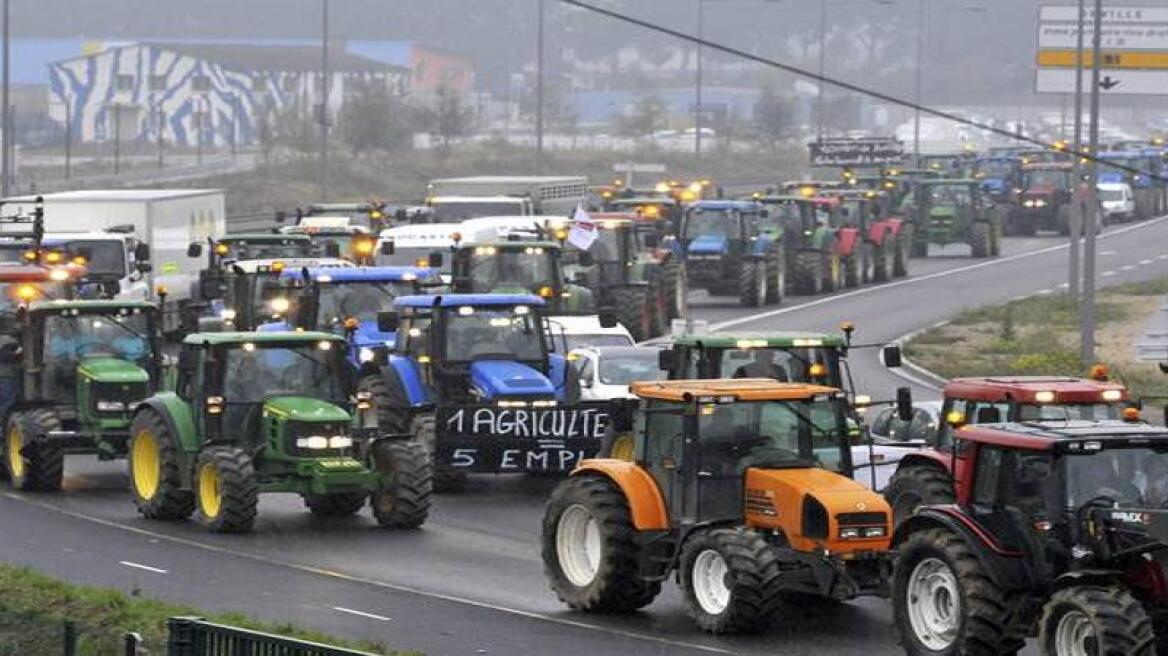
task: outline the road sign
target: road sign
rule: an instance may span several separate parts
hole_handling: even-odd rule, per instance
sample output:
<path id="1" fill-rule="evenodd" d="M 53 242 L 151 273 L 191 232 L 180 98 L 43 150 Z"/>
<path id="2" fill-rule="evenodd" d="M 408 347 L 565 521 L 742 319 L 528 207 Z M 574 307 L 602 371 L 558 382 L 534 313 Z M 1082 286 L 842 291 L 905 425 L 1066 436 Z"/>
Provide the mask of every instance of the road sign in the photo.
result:
<path id="1" fill-rule="evenodd" d="M 626 163 L 618 163 L 613 165 L 613 171 L 620 173 L 666 173 L 666 168 L 665 164 L 648 164 Z"/>
<path id="2" fill-rule="evenodd" d="M 830 138 L 815 141 L 808 144 L 812 166 L 859 166 L 898 163 L 903 159 L 904 147 L 900 141 L 890 138 L 870 138 L 862 139 Z"/>
<path id="3" fill-rule="evenodd" d="M 1168 7 L 1110 7 L 1103 11 L 1101 37 L 1101 89 L 1106 95 L 1133 94 L 1168 95 Z M 1073 5 L 1046 5 L 1039 9 L 1036 90 L 1041 93 L 1073 93 L 1075 88 L 1078 7 Z M 1086 11 L 1083 40 L 1085 79 L 1089 79 L 1093 61 L 1090 45 L 1094 35 L 1094 11 L 1090 7 Z"/>

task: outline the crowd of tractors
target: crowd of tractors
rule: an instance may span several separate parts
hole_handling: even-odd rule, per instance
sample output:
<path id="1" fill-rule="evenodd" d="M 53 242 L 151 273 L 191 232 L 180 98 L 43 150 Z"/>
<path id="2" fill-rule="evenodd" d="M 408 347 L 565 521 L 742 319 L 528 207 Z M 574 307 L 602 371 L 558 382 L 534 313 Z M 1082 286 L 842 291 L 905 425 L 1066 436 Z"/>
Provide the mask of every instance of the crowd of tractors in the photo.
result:
<path id="1" fill-rule="evenodd" d="M 910 654 L 1014 654 L 1033 635 L 1048 654 L 1153 654 L 1168 616 L 1168 429 L 1143 421 L 1144 403 L 1098 370 L 1092 377 L 992 377 L 949 381 L 936 414 L 921 414 L 906 387 L 887 400 L 858 393 L 847 367 L 851 352 L 878 350 L 885 367 L 901 366 L 899 347 L 857 344 L 849 322 L 833 333 L 710 331 L 687 312 L 693 289 L 760 308 L 792 294 L 820 294 L 908 275 L 910 261 L 935 247 L 964 242 L 974 257 L 997 256 L 1003 235 L 1063 230 L 1076 183 L 1058 150 L 925 157 L 917 168 L 843 167 L 837 179 L 789 181 L 733 199 L 709 181 L 594 187 L 577 177 L 485 177 L 435 181 L 426 204 L 328 204 L 279 215 L 271 232 L 213 234 L 189 241 L 184 254 L 199 270 L 181 304 L 163 287 L 149 300 L 128 298 L 90 278 L 88 253 L 55 247 L 51 209 L 0 219 L 0 247 L 19 256 L 0 267 L 0 411 L 4 419 L 3 473 L 16 491 L 61 491 L 67 455 L 126 461 L 131 500 L 145 519 L 194 521 L 214 532 L 252 531 L 262 493 L 296 493 L 315 516 L 352 516 L 366 507 L 380 526 L 409 530 L 427 522 L 433 493 L 474 489 L 473 474 L 562 475 L 546 503 L 541 556 L 551 589 L 568 607 L 589 612 L 628 612 L 648 606 L 672 575 L 697 626 L 714 634 L 754 631 L 782 619 L 785 606 L 872 597 L 891 598 L 899 640 Z M 1164 212 L 1163 185 L 1125 180 L 1135 199 L 1131 218 Z M 134 252 L 141 272 L 151 270 L 149 243 Z M 877 436 L 868 426 L 875 412 L 894 427 Z M 1126 167 L 1147 164 L 1134 151 L 1116 151 Z"/>

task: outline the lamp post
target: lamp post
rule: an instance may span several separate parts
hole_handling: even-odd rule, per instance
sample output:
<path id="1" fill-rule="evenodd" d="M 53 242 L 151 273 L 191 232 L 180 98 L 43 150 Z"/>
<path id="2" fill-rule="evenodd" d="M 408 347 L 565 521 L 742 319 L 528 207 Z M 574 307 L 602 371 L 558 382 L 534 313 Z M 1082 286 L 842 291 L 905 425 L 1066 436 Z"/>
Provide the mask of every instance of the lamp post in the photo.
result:
<path id="1" fill-rule="evenodd" d="M 2 49 L 2 70 L 0 82 L 0 122 L 2 122 L 2 134 L 0 134 L 0 179 L 0 197 L 7 198 L 10 194 L 10 188 L 12 177 L 12 163 L 11 152 L 12 148 L 11 131 L 12 123 L 10 109 L 10 0 L 3 0 L 2 8 L 3 20 Z"/>
<path id="2" fill-rule="evenodd" d="M 1082 106 L 1083 60 L 1085 17 L 1085 0 L 1078 0 L 1076 48 L 1076 62 L 1074 104 L 1073 143 L 1075 152 L 1082 152 Z M 1077 201 L 1070 214 L 1069 274 L 1068 287 L 1068 296 L 1072 303 L 1077 303 L 1079 299 L 1081 274 L 1080 267 L 1083 215 L 1083 204 Z M 1076 185 L 1081 184 L 1082 180 L 1081 158 L 1075 156 L 1074 167 L 1074 174 Z"/>
<path id="3" fill-rule="evenodd" d="M 863 0 L 855 2 L 830 2 L 830 0 L 820 0 L 819 28 L 818 41 L 818 65 L 817 72 L 821 80 L 817 82 L 816 93 L 816 105 L 815 110 L 817 126 L 817 139 L 822 140 L 825 128 L 825 86 L 822 80 L 826 71 L 826 42 L 828 19 L 828 8 L 829 4 L 837 6 L 851 4 L 858 5 L 871 4 L 888 6 L 896 4 L 896 0 Z"/>
<path id="4" fill-rule="evenodd" d="M 329 178 L 328 147 L 329 143 L 329 127 L 328 108 L 330 85 L 329 32 L 329 0 L 322 0 L 321 65 L 321 88 L 318 119 L 320 130 L 320 150 L 319 154 L 320 164 L 319 198 L 321 202 L 327 201 L 330 183 Z"/>
<path id="5" fill-rule="evenodd" d="M 545 47 L 544 43 L 545 31 L 545 0 L 537 0 L 537 15 L 538 19 L 536 65 L 536 105 L 535 110 L 536 154 L 538 162 L 542 162 L 544 133 L 544 111 Z"/>
<path id="6" fill-rule="evenodd" d="M 918 107 L 914 108 L 914 166 L 919 166 L 920 154 L 920 143 L 921 113 L 919 108 L 922 102 L 922 85 L 925 39 L 925 24 L 927 19 L 925 0 L 918 0 L 917 11 L 917 42 L 916 47 L 914 81 L 914 104 Z M 953 9 L 974 13 L 986 13 L 986 8 L 981 6 L 967 6 Z"/>
<path id="7" fill-rule="evenodd" d="M 1095 0 L 1093 24 L 1089 139 L 1092 158 L 1088 161 L 1087 173 L 1088 177 L 1087 184 L 1088 211 L 1084 213 L 1085 247 L 1084 245 L 1082 300 L 1080 312 L 1081 330 L 1081 358 L 1084 365 L 1090 366 L 1095 361 L 1095 287 L 1097 214 L 1099 210 L 1097 187 L 1097 161 L 1094 156 L 1099 150 L 1100 72 L 1101 66 L 1101 43 L 1103 0 Z"/>

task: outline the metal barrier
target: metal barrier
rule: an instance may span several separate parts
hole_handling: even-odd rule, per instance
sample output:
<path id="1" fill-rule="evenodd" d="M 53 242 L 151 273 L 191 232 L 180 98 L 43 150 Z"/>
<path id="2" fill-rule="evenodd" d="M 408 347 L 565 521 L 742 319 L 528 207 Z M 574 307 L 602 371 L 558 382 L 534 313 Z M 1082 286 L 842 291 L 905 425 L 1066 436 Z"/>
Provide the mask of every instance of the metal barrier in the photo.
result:
<path id="1" fill-rule="evenodd" d="M 351 650 L 208 622 L 196 617 L 173 617 L 167 621 L 169 636 L 166 652 L 168 656 L 376 656 L 372 653 Z"/>

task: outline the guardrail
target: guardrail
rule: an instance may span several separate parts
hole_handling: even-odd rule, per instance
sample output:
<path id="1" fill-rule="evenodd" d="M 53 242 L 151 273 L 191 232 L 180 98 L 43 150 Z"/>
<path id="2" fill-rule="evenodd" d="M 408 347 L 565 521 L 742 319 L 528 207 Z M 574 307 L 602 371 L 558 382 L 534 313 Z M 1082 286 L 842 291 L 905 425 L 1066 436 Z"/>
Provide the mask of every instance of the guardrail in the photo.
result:
<path id="1" fill-rule="evenodd" d="M 166 656 L 376 656 L 372 653 L 346 649 L 208 622 L 196 617 L 173 617 L 167 623 L 169 634 Z"/>

